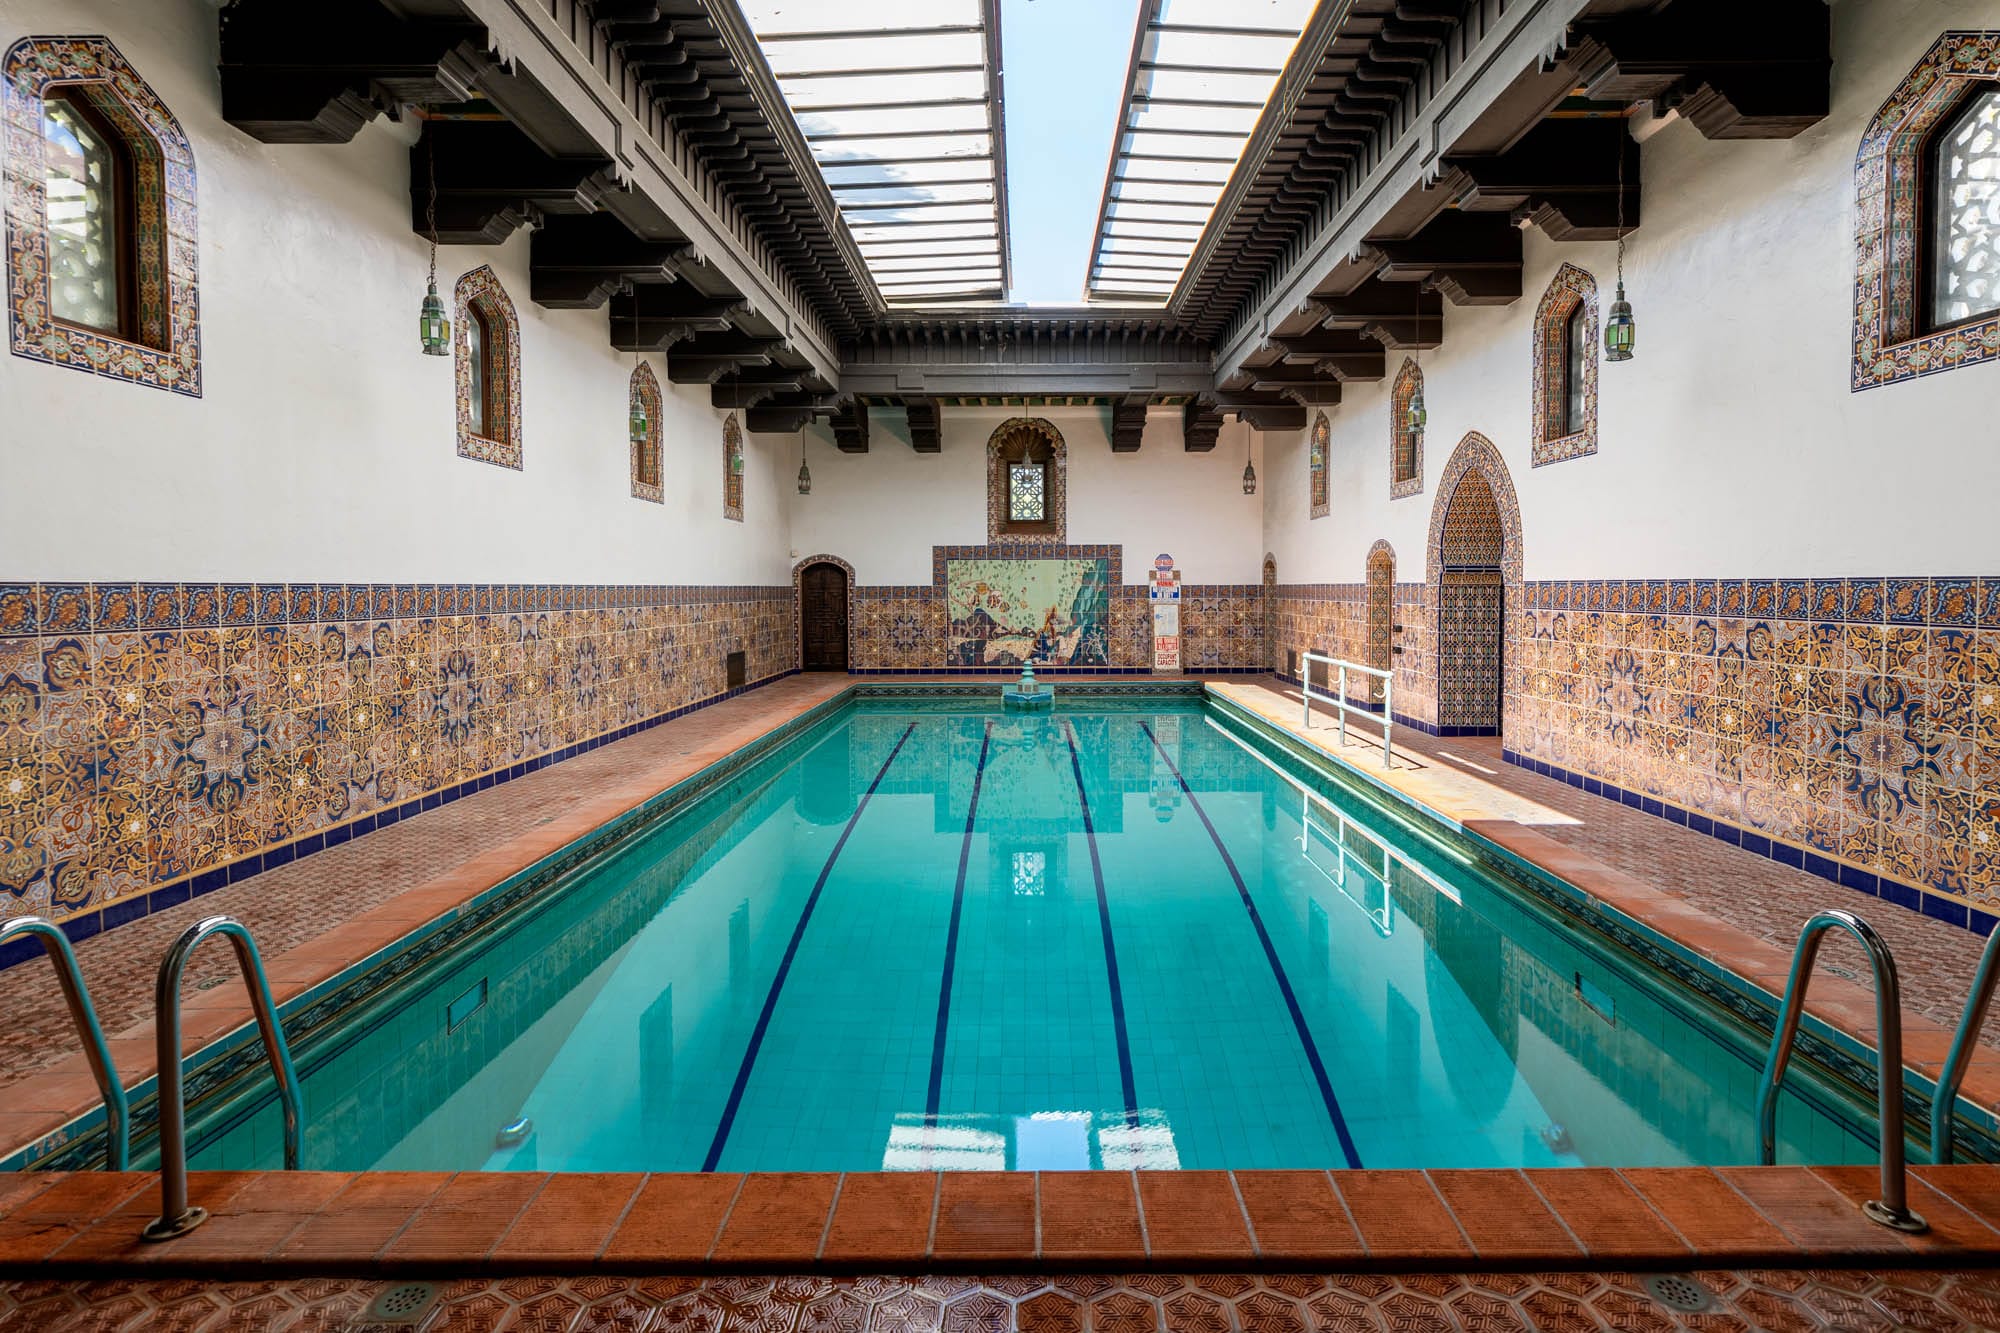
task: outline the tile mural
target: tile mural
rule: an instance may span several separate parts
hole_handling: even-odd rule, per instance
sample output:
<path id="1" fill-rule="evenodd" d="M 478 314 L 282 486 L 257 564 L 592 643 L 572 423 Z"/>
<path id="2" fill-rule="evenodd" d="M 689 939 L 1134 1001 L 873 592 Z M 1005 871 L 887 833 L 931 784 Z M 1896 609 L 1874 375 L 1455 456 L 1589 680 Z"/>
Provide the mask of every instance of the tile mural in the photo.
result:
<path id="1" fill-rule="evenodd" d="M 787 673 L 795 663 L 791 589 L 783 587 L 349 585 L 345 584 L 0 584 L 0 916 L 34 912 L 65 920 L 104 910 L 108 925 L 149 894 L 290 858 L 398 806 L 641 724 L 726 693 L 725 654 L 743 650 L 749 683 Z"/>
<path id="2" fill-rule="evenodd" d="M 950 635 L 946 660 L 953 666 L 1018 666 L 1024 664 L 1067 666 L 1109 666 L 1109 560 L 1100 557 L 1081 559 L 989 559 L 949 561 L 946 566 L 946 612 Z"/>

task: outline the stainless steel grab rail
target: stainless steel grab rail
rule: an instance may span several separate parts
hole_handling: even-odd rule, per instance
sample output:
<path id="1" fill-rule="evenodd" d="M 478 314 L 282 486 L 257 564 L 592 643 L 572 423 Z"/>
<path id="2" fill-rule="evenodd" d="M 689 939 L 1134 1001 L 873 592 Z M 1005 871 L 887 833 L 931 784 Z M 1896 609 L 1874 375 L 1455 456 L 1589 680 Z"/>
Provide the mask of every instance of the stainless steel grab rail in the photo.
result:
<path id="1" fill-rule="evenodd" d="M 187 962 L 196 947 L 211 935 L 226 935 L 234 947 L 278 1087 L 283 1108 L 285 1169 L 298 1170 L 300 1163 L 301 1104 L 297 1077 L 256 946 L 246 927 L 232 917 L 220 915 L 200 920 L 181 935 L 164 957 L 156 986 L 162 1198 L 162 1215 L 141 1232 L 146 1241 L 166 1241 L 187 1233 L 208 1219 L 205 1209 L 188 1205 L 184 1077 L 181 1049 L 180 989 Z"/>
<path id="2" fill-rule="evenodd" d="M 2000 929 L 1987 938 L 1954 1040 L 1939 1076 L 1932 1103 L 1931 1122 L 1931 1150 L 1933 1163 L 1950 1164 L 1954 1156 L 1951 1134 L 1951 1124 L 1959 1090 L 1993 997 L 1996 981 L 2000 981 Z"/>
<path id="3" fill-rule="evenodd" d="M 68 938 L 60 928 L 43 918 L 28 915 L 0 923 L 0 946 L 15 935 L 31 935 L 41 940 L 55 970 L 73 1021 L 83 1041 L 84 1051 L 100 1090 L 105 1108 L 107 1132 L 107 1170 L 120 1171 L 127 1169 L 129 1157 L 129 1112 L 126 1094 L 114 1066 L 103 1032 Z"/>
<path id="4" fill-rule="evenodd" d="M 1874 977 L 1877 1021 L 1878 1113 L 1880 1144 L 1880 1199 L 1867 1201 L 1861 1209 L 1871 1221 L 1903 1232 L 1927 1231 L 1928 1223 L 1908 1208 L 1904 1135 L 1901 1005 L 1897 972 L 1892 955 L 1883 940 L 1865 920 L 1841 909 L 1817 912 L 1801 930 L 1785 992 L 1780 1019 L 1757 1095 L 1762 1164 L 1775 1164 L 1777 1097 L 1795 1040 L 1816 955 L 1825 932 L 1838 927 L 1855 937 L 1867 952 Z"/>

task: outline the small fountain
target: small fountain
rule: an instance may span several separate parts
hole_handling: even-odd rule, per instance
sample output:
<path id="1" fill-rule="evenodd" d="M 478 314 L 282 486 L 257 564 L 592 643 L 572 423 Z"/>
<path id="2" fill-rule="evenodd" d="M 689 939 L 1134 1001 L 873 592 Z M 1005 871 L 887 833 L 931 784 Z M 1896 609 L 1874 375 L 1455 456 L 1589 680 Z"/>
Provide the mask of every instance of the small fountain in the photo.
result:
<path id="1" fill-rule="evenodd" d="M 1038 685 L 1035 680 L 1031 662 L 1025 662 L 1021 677 L 1015 685 L 1003 687 L 1002 693 L 1003 705 L 1007 711 L 1043 711 L 1052 709 L 1053 699 L 1053 687 Z"/>

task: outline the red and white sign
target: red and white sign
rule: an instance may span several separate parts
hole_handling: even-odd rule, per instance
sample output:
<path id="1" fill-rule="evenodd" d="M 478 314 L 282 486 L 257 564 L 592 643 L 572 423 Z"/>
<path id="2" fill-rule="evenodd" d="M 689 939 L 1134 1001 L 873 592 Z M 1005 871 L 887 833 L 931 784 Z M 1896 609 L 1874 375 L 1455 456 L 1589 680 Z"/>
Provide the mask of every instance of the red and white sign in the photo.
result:
<path id="1" fill-rule="evenodd" d="M 1169 555 L 1163 553 L 1155 559 L 1151 575 L 1149 593 L 1152 611 L 1153 655 L 1153 669 L 1157 672 L 1176 672 L 1181 670 L 1181 651 L 1179 618 L 1180 602 L 1180 575 Z"/>

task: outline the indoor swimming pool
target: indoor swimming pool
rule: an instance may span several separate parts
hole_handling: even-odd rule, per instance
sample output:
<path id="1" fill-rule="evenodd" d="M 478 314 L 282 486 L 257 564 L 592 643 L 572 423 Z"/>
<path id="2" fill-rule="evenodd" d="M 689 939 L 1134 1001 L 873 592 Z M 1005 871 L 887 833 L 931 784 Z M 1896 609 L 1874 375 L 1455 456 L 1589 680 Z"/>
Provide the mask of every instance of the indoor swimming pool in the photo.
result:
<path id="1" fill-rule="evenodd" d="M 1484 870 L 1462 844 L 1359 785 L 1337 784 L 1231 710 L 1199 700 L 1070 698 L 1034 717 L 995 712 L 990 702 L 858 701 L 833 709 L 702 795 L 332 1014 L 324 1004 L 294 1026 L 310 1168 L 607 1171 L 1539 1166 L 1749 1163 L 1756 1160 L 1753 1100 L 1763 1042 L 1711 1004 Z M 191 1134 L 196 1169 L 279 1165 L 279 1117 L 260 1063 L 195 1093 Z M 1871 1159 L 1872 1116 L 1797 1065 L 1780 1110 L 1780 1161 Z"/>

